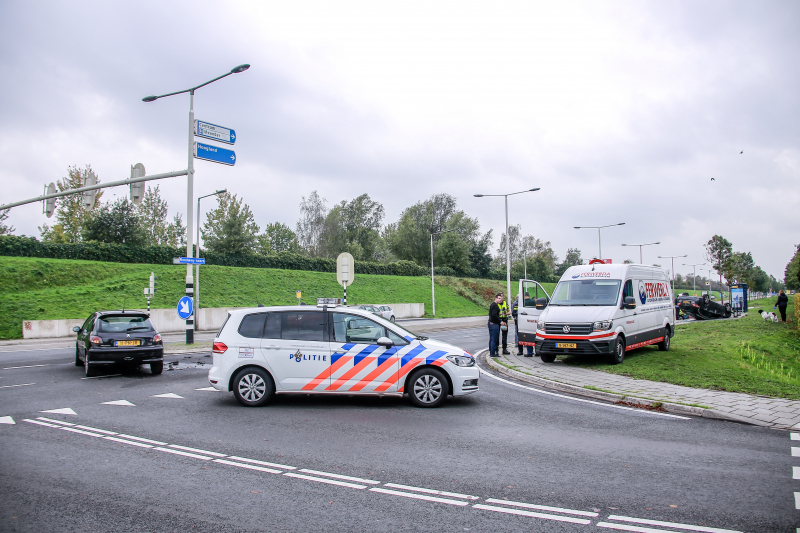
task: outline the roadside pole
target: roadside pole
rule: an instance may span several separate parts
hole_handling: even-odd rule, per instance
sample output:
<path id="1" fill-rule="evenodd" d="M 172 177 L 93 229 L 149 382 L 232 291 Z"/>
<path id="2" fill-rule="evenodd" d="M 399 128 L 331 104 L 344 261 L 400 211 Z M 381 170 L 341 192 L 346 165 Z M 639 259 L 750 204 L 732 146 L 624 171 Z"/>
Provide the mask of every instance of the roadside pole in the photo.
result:
<path id="1" fill-rule="evenodd" d="M 193 222 L 193 181 L 194 173 L 193 162 L 194 156 L 193 151 L 194 117 L 193 106 L 194 88 L 190 92 L 190 106 L 188 132 L 188 160 L 187 191 L 187 250 L 186 257 L 194 257 L 193 242 L 193 230 L 192 226 Z M 187 263 L 186 280 L 186 296 L 193 300 L 194 292 L 194 281 L 192 273 L 192 265 Z M 186 344 L 193 344 L 194 340 L 194 321 L 192 315 L 186 319 L 185 333 L 186 335 L 185 340 Z"/>

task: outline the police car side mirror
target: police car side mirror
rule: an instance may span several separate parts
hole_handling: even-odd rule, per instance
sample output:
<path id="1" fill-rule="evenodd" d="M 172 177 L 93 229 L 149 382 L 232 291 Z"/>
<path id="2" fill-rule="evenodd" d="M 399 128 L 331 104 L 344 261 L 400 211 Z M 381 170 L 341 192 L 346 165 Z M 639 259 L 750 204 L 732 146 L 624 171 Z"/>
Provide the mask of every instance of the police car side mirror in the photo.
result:
<path id="1" fill-rule="evenodd" d="M 381 337 L 376 341 L 376 345 L 377 344 L 384 347 L 390 347 L 394 346 L 394 343 L 387 337 Z"/>
<path id="2" fill-rule="evenodd" d="M 631 310 L 636 308 L 636 305 L 635 298 L 631 296 L 628 296 L 624 298 L 623 309 Z"/>
<path id="3" fill-rule="evenodd" d="M 546 298 L 540 298 L 536 300 L 536 302 L 535 306 L 537 310 L 542 310 L 546 307 L 548 303 L 548 299 Z"/>

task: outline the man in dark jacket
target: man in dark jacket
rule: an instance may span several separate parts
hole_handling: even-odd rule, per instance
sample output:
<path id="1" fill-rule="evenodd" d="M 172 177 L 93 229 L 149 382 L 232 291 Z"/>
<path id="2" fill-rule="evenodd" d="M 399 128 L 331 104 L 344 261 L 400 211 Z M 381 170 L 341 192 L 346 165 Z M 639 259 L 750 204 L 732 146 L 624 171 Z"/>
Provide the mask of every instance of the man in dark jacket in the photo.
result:
<path id="1" fill-rule="evenodd" d="M 503 298 L 502 293 L 498 293 L 495 298 L 493 303 L 490 305 L 489 314 L 488 326 L 490 338 L 489 343 L 489 348 L 490 356 L 494 357 L 498 357 L 498 350 L 501 321 L 500 316 L 500 309 L 499 305 Z"/>
<path id="2" fill-rule="evenodd" d="M 782 321 L 786 323 L 786 312 L 788 304 L 788 296 L 786 295 L 784 290 L 780 290 L 776 304 L 781 316 Z"/>

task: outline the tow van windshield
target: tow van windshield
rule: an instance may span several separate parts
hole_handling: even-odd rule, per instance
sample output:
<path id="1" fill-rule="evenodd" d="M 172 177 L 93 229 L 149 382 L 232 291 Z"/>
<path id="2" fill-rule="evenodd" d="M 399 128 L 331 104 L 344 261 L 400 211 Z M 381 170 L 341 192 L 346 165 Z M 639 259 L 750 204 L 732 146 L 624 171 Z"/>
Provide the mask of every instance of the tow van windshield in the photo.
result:
<path id="1" fill-rule="evenodd" d="M 548 305 L 565 306 L 611 306 L 617 304 L 620 285 L 620 280 L 599 279 L 590 279 L 586 280 L 571 280 L 559 282 Z"/>

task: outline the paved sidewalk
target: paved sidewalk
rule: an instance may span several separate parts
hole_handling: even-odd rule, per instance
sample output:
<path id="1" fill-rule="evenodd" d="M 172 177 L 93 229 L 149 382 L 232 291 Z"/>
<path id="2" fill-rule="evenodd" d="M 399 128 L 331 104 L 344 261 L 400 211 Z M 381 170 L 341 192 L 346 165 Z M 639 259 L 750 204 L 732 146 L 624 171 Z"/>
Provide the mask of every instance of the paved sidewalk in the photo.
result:
<path id="1" fill-rule="evenodd" d="M 496 359 L 488 357 L 488 349 L 478 356 L 484 356 L 489 366 L 507 375 L 539 386 L 608 401 L 621 401 L 649 405 L 660 402 L 663 408 L 670 412 L 735 421 L 778 429 L 800 430 L 800 401 L 771 398 L 746 394 L 693 388 L 665 383 L 636 379 L 583 368 L 570 367 L 557 360 L 552 363 L 544 363 L 537 357 L 528 357 L 513 355 L 502 355 Z"/>

